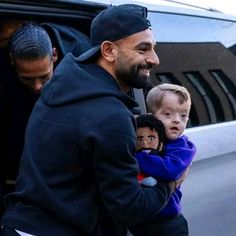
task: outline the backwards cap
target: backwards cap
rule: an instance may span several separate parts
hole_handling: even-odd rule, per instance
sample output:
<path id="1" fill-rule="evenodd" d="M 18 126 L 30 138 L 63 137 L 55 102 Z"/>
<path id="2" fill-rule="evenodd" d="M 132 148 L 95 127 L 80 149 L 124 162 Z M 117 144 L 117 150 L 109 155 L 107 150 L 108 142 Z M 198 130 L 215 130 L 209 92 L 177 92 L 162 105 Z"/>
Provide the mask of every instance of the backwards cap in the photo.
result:
<path id="1" fill-rule="evenodd" d="M 133 4 L 125 4 L 117 6 L 111 6 L 99 13 L 93 20 L 91 26 L 90 33 L 90 37 L 92 45 L 92 48 L 87 51 L 81 55 L 78 59 L 80 61 L 85 61 L 96 55 L 99 52 L 102 42 L 107 41 L 115 41 L 145 30 L 151 27 L 150 23 L 147 19 L 147 9 L 141 6 Z"/>

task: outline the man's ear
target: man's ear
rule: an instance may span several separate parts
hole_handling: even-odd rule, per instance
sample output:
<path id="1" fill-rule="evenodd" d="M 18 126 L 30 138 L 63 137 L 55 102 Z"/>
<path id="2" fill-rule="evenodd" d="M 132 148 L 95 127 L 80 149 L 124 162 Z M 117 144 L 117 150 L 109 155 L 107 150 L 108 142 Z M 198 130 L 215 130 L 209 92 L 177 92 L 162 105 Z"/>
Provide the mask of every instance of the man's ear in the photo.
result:
<path id="1" fill-rule="evenodd" d="M 114 62 L 116 59 L 117 54 L 118 50 L 116 49 L 118 49 L 115 43 L 108 41 L 104 41 L 101 45 L 101 54 L 104 59 L 110 62 Z"/>
<path id="2" fill-rule="evenodd" d="M 58 59 L 58 53 L 56 48 L 53 48 L 52 52 L 52 56 L 53 62 L 54 64 Z"/>

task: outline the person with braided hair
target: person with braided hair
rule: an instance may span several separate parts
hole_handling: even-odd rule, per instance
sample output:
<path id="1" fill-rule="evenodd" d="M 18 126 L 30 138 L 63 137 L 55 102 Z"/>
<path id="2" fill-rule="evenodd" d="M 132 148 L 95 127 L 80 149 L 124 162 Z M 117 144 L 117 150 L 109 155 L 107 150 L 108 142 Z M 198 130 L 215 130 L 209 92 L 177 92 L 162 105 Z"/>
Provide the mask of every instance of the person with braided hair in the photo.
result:
<path id="1" fill-rule="evenodd" d="M 1 136 L 0 150 L 1 180 L 0 186 L 1 208 L 1 214 L 4 210 L 3 203 L 3 197 L 9 192 L 13 191 L 15 186 L 15 182 L 18 172 L 19 163 L 24 143 L 24 136 L 27 123 L 33 107 L 37 99 L 44 84 L 53 77 L 53 66 L 57 59 L 57 54 L 56 49 L 52 47 L 51 41 L 46 31 L 39 25 L 33 22 L 24 22 L 11 36 L 8 43 L 10 59 L 12 66 L 12 76 L 5 78 L 5 82 L 0 95 L 0 114 Z"/>
<path id="2" fill-rule="evenodd" d="M 23 149 L 24 141 L 24 136 L 27 123 L 33 107 L 36 101 L 41 94 L 41 90 L 45 83 L 51 79 L 55 68 L 67 53 L 71 53 L 77 57 L 82 53 L 90 48 L 91 44 L 88 37 L 77 29 L 65 25 L 61 25 L 53 23 L 43 23 L 29 22 L 21 20 L 3 21 L 0 30 L 0 47 L 4 47 L 6 53 L 1 58 L 4 63 L 5 67 L 1 69 L 0 77 L 4 81 L 0 97 L 0 115 L 1 133 L 3 142 L 0 145 L 1 166 L 0 187 L 0 199 L 1 197 L 0 216 L 3 209 L 2 199 L 5 194 L 14 190 L 16 177 L 18 173 L 19 160 Z M 6 45 L 8 42 L 8 48 Z"/>
<path id="3" fill-rule="evenodd" d="M 15 66 L 16 72 L 20 80 L 25 87 L 35 94 L 39 94 L 44 84 L 52 77 L 53 71 L 53 64 L 57 61 L 58 57 L 56 48 L 53 48 L 51 41 L 47 32 L 39 25 L 33 22 L 30 22 L 25 24 L 14 33 L 11 37 L 9 43 L 9 51 L 12 65 Z"/>

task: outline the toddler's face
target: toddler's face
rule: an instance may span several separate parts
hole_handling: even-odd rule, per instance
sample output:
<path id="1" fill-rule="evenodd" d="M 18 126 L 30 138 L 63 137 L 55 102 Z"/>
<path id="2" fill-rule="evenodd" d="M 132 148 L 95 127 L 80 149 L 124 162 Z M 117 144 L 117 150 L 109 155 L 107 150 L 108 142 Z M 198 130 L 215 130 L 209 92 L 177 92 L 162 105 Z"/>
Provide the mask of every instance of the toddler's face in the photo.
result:
<path id="1" fill-rule="evenodd" d="M 190 101 L 183 101 L 181 102 L 179 95 L 172 93 L 167 92 L 163 98 L 162 103 L 159 109 L 155 112 L 155 117 L 162 121 L 165 127 L 167 139 L 173 140 L 177 138 L 182 135 L 186 127 L 189 118 L 190 106 L 191 106 Z"/>
<path id="2" fill-rule="evenodd" d="M 159 140 L 158 133 L 154 130 L 149 129 L 151 128 L 146 127 L 142 127 L 137 129 L 137 135 L 136 150 L 145 149 L 156 149 L 158 148 Z"/>

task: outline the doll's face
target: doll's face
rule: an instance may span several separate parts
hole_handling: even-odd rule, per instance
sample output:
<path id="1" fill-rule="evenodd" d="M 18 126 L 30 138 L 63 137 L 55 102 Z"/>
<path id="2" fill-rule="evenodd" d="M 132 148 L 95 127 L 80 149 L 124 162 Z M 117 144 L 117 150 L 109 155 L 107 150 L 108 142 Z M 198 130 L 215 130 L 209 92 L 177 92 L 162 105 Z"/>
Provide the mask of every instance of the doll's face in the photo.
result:
<path id="1" fill-rule="evenodd" d="M 159 144 L 159 137 L 157 132 L 155 131 L 157 130 L 152 130 L 148 127 L 142 127 L 137 129 L 137 135 L 136 150 L 145 149 L 157 149 Z"/>

